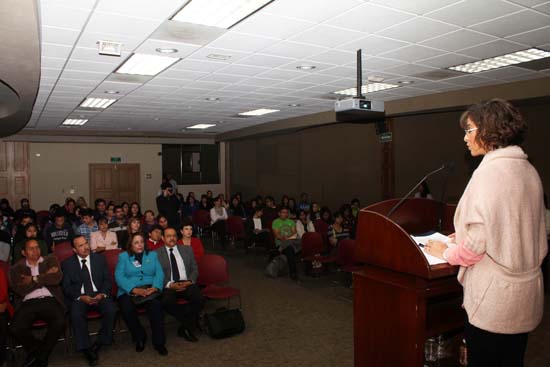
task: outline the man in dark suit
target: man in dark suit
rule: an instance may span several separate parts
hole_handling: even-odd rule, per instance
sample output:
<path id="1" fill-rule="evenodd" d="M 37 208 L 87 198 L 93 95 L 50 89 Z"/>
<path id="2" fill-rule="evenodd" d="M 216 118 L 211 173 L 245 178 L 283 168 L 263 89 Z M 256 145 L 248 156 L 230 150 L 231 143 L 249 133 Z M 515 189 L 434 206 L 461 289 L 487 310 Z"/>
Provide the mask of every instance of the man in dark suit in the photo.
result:
<path id="1" fill-rule="evenodd" d="M 97 365 L 98 352 L 102 345 L 112 345 L 113 335 L 113 329 L 116 313 L 116 308 L 111 296 L 112 282 L 107 263 L 102 255 L 91 253 L 89 244 L 84 236 L 76 236 L 72 243 L 75 254 L 62 262 L 63 278 L 62 284 L 67 306 L 69 310 L 72 328 L 76 344 L 76 350 L 84 354 L 90 366 Z M 96 341 L 92 344 L 88 333 L 87 314 L 91 309 L 101 312 L 101 329 Z"/>
<path id="2" fill-rule="evenodd" d="M 156 198 L 157 207 L 159 214 L 163 215 L 167 218 L 169 225 L 175 228 L 179 228 L 181 224 L 180 207 L 180 203 L 177 197 L 174 195 L 172 186 L 168 183 L 161 184 L 162 194 Z"/>
<path id="3" fill-rule="evenodd" d="M 27 353 L 27 357 L 23 366 L 47 366 L 49 356 L 58 339 L 65 327 L 65 307 L 60 285 L 62 274 L 57 259 L 53 256 L 42 257 L 39 244 L 35 239 L 29 239 L 25 243 L 21 254 L 26 257 L 10 268 L 10 285 L 16 295 L 15 306 L 15 311 L 10 328 L 12 334 L 23 346 Z M 47 324 L 45 337 L 41 340 L 32 335 L 32 325 L 37 320 L 44 320 Z"/>
<path id="4" fill-rule="evenodd" d="M 178 330 L 178 335 L 191 342 L 199 341 L 193 332 L 198 323 L 198 318 L 204 306 L 204 299 L 196 281 L 198 277 L 198 269 L 191 246 L 177 245 L 177 234 L 174 228 L 169 227 L 164 230 L 163 237 L 164 245 L 156 250 L 159 261 L 163 269 L 164 275 L 164 287 L 162 299 L 164 309 L 178 320 L 181 324 Z M 186 304 L 177 304 L 179 298 L 186 300 Z"/>

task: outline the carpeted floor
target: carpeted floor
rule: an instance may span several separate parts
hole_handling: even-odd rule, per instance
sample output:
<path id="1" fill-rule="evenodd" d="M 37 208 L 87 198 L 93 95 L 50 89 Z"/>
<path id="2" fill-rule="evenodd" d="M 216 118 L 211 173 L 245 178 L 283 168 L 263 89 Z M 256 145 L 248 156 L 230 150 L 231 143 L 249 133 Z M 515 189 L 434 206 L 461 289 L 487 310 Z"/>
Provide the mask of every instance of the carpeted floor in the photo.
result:
<path id="1" fill-rule="evenodd" d="M 341 272 L 319 278 L 301 277 L 301 281 L 296 283 L 286 278 L 269 279 L 262 274 L 266 263 L 265 253 L 243 255 L 242 250 L 233 250 L 223 254 L 228 260 L 231 277 L 231 284 L 240 288 L 243 296 L 243 313 L 248 327 L 243 334 L 225 340 L 214 340 L 202 334 L 198 343 L 192 344 L 176 336 L 177 325 L 174 319 L 168 317 L 166 321 L 169 356 L 160 357 L 149 343 L 143 353 L 136 353 L 128 333 L 118 334 L 114 345 L 101 351 L 99 366 L 175 366 L 184 365 L 196 367 L 299 366 L 330 366 L 353 367 L 353 312 L 352 301 L 353 293 L 348 284 L 349 279 Z M 548 345 L 550 333 L 550 298 L 546 297 L 545 320 L 540 327 L 530 335 L 525 367 L 550 367 L 550 349 Z M 51 358 L 50 366 L 88 366 L 81 355 L 73 351 L 66 353 L 63 344 L 59 342 Z M 17 367 L 22 363 L 23 354 L 20 350 L 17 354 Z M 214 310 L 224 303 L 208 304 L 208 310 Z M 236 299 L 232 305 L 238 305 Z"/>

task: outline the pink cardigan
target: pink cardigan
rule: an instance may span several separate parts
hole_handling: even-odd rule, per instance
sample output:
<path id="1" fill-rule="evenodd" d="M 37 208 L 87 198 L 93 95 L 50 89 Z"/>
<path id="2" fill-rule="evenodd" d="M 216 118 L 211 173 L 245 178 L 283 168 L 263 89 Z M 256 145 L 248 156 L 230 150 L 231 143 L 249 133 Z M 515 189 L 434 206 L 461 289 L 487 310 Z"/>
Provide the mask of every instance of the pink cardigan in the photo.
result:
<path id="1" fill-rule="evenodd" d="M 539 324 L 542 318 L 544 293 L 540 265 L 548 251 L 544 218 L 543 191 L 539 176 L 519 146 L 508 146 L 487 153 L 468 184 L 458 205 L 454 219 L 457 246 L 445 251 L 445 256 L 451 264 L 461 265 L 458 278 L 464 289 L 464 304 L 470 323 L 484 330 L 505 334 L 529 332 Z"/>

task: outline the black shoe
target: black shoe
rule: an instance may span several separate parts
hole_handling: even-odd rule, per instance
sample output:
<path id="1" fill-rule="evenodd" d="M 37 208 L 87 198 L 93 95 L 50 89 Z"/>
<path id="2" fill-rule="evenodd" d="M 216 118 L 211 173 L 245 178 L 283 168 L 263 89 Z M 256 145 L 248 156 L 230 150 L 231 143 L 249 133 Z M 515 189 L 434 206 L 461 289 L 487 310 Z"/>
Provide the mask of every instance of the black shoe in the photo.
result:
<path id="1" fill-rule="evenodd" d="M 145 348 L 145 338 L 144 340 L 136 342 L 136 352 L 143 352 Z"/>
<path id="2" fill-rule="evenodd" d="M 178 336 L 185 338 L 187 341 L 192 342 L 198 342 L 198 339 L 190 330 L 183 326 L 180 326 L 178 329 Z"/>
<path id="3" fill-rule="evenodd" d="M 97 365 L 98 359 L 97 354 L 90 349 L 86 349 L 88 350 L 84 350 L 83 353 L 85 357 L 88 362 L 89 366 L 93 366 Z"/>
<path id="4" fill-rule="evenodd" d="M 160 354 L 158 355 L 166 356 L 168 353 L 168 351 L 164 345 L 160 345 L 158 346 L 154 346 L 155 350 Z"/>
<path id="5" fill-rule="evenodd" d="M 103 345 L 104 344 L 98 343 L 97 341 L 92 345 L 91 350 L 91 351 L 97 355 L 99 351 Z"/>

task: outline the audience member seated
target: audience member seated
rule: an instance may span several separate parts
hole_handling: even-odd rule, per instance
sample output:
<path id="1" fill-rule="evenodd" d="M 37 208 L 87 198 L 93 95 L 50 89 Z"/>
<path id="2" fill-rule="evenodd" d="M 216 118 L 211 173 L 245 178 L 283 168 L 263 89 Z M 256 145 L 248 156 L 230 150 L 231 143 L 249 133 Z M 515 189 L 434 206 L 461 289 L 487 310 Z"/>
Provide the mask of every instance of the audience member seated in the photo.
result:
<path id="1" fill-rule="evenodd" d="M 279 211 L 278 210 L 275 204 L 274 198 L 268 195 L 265 199 L 265 206 L 263 209 L 263 217 L 267 224 L 268 223 L 273 222 L 278 216 Z"/>
<path id="2" fill-rule="evenodd" d="M 109 203 L 106 208 L 105 213 L 105 215 L 108 221 L 108 225 L 109 224 L 113 223 L 116 219 L 115 214 L 115 210 L 114 210 L 116 205 L 113 203 Z"/>
<path id="3" fill-rule="evenodd" d="M 311 205 L 311 209 L 309 213 L 308 214 L 312 222 L 316 222 L 315 221 L 320 219 L 321 217 L 321 209 L 318 203 L 316 202 L 312 202 Z"/>
<path id="4" fill-rule="evenodd" d="M 92 252 L 96 253 L 100 253 L 106 250 L 112 250 L 118 248 L 118 242 L 117 237 L 115 232 L 109 231 L 108 221 L 106 217 L 101 217 L 98 222 L 98 226 L 99 230 L 91 233 L 90 245 Z"/>
<path id="5" fill-rule="evenodd" d="M 74 237 L 74 233 L 71 224 L 67 222 L 65 216 L 65 212 L 63 209 L 59 209 L 55 214 L 55 219 L 53 225 L 48 228 L 45 238 L 50 250 L 52 253 L 56 244 L 64 242 L 70 242 Z"/>
<path id="6" fill-rule="evenodd" d="M 217 234 L 220 240 L 222 248 L 225 249 L 226 224 L 226 221 L 228 217 L 226 209 L 222 205 L 221 197 L 217 197 L 214 202 L 214 206 L 210 210 L 211 227 L 213 231 Z"/>
<path id="7" fill-rule="evenodd" d="M 356 219 L 353 215 L 351 206 L 349 204 L 345 204 L 341 206 L 340 212 L 343 217 L 343 225 L 349 232 L 350 238 L 353 239 L 355 238 L 356 223 Z"/>
<path id="8" fill-rule="evenodd" d="M 286 194 L 282 196 L 281 200 L 280 207 L 288 207 L 289 205 L 289 199 L 288 194 L 287 196 Z"/>
<path id="9" fill-rule="evenodd" d="M 25 226 L 30 223 L 34 222 L 31 216 L 27 214 L 24 214 L 19 222 L 16 226 L 16 228 L 14 236 L 14 243 L 17 243 L 25 239 Z"/>
<path id="10" fill-rule="evenodd" d="M 22 252 L 24 248 L 26 241 L 32 239 L 36 240 L 40 248 L 41 254 L 48 255 L 48 246 L 46 242 L 38 238 L 38 229 L 35 223 L 29 223 L 24 227 L 25 238 L 19 242 L 15 244 L 13 254 L 13 262 L 15 263 L 19 261 L 22 257 Z"/>
<path id="11" fill-rule="evenodd" d="M 148 237 L 146 246 L 149 251 L 153 251 L 165 245 L 162 239 L 162 234 L 163 228 L 159 225 L 155 225 L 155 227 L 154 225 L 149 233 L 149 237 Z"/>
<path id="12" fill-rule="evenodd" d="M 214 199 L 213 192 L 210 190 L 208 190 L 206 194 L 207 200 L 210 207 L 211 209 L 214 205 Z"/>
<path id="13" fill-rule="evenodd" d="M 199 205 L 198 204 L 198 209 L 210 211 L 210 210 L 212 207 L 209 202 L 209 200 L 207 196 L 205 195 L 201 195 L 201 197 Z"/>
<path id="14" fill-rule="evenodd" d="M 125 201 L 121 203 L 121 206 L 123 210 L 125 219 L 127 219 L 129 218 L 130 210 L 130 206 L 128 202 Z"/>
<path id="15" fill-rule="evenodd" d="M 11 242 L 11 238 L 13 234 L 12 232 L 13 230 L 13 224 L 12 222 L 7 215 L 5 215 L 0 209 L 0 231 L 2 234 L 2 236 L 5 240 L 7 237 L 8 241 L 6 242 Z"/>
<path id="16" fill-rule="evenodd" d="M 246 232 L 246 248 L 248 249 L 253 248 L 259 245 L 264 245 L 266 248 L 269 243 L 269 228 L 266 228 L 262 217 L 264 213 L 262 207 L 256 206 L 254 209 L 254 214 L 249 218 L 248 218 L 244 224 L 244 228 Z"/>
<path id="17" fill-rule="evenodd" d="M 62 284 L 65 297 L 65 303 L 68 309 L 77 352 L 82 352 L 91 367 L 97 363 L 99 349 L 103 346 L 111 345 L 113 340 L 113 330 L 117 309 L 111 297 L 112 284 L 108 266 L 104 257 L 91 252 L 89 243 L 84 236 L 80 235 L 73 239 L 73 250 L 75 254 L 62 262 L 63 279 Z M 96 340 L 92 345 L 88 330 L 87 313 L 92 310 L 97 311 L 102 315 L 101 322 L 101 327 Z"/>
<path id="18" fill-rule="evenodd" d="M 2 212 L 4 216 L 8 217 L 9 220 L 12 221 L 15 219 L 15 213 L 11 206 L 10 205 L 9 201 L 5 198 L 2 198 L 0 201 L 0 209 Z"/>
<path id="19" fill-rule="evenodd" d="M 414 195 L 415 198 L 422 198 L 433 199 L 433 196 L 432 196 L 428 185 L 426 181 L 422 182 L 418 189 L 418 190 Z"/>
<path id="20" fill-rule="evenodd" d="M 328 225 L 331 225 L 332 223 L 332 215 L 330 209 L 327 207 L 325 206 L 321 208 L 320 215 L 320 220 Z"/>
<path id="21" fill-rule="evenodd" d="M 94 213 L 94 218 L 97 223 L 101 217 L 108 217 L 106 210 L 107 208 L 106 201 L 101 198 L 97 198 L 94 203 L 95 209 L 93 215 Z"/>
<path id="22" fill-rule="evenodd" d="M 24 366 L 47 366 L 49 356 L 59 337 L 63 332 L 65 325 L 65 308 L 60 284 L 62 279 L 62 274 L 57 259 L 53 255 L 42 257 L 40 247 L 36 240 L 31 239 L 26 241 L 22 252 L 26 259 L 12 266 L 10 270 L 10 285 L 16 296 L 15 303 L 15 310 L 10 329 L 12 334 L 18 342 L 22 344 L 27 354 Z M 42 320 L 46 322 L 46 333 L 43 339 L 38 339 L 32 332 L 32 325 L 37 320 Z"/>
<path id="23" fill-rule="evenodd" d="M 361 208 L 359 199 L 355 198 L 351 201 L 351 208 L 353 217 L 357 220 L 359 212 Z"/>
<path id="24" fill-rule="evenodd" d="M 334 221 L 332 225 L 328 229 L 327 234 L 330 246 L 331 246 L 330 252 L 334 251 L 337 247 L 339 242 L 344 239 L 350 239 L 350 234 L 349 229 L 345 227 L 344 222 L 344 215 L 340 212 L 336 212 L 334 215 Z"/>
<path id="25" fill-rule="evenodd" d="M 192 237 L 193 233 L 193 223 L 188 219 L 183 221 L 182 227 L 180 232 L 182 236 L 181 240 L 178 240 L 178 244 L 191 247 L 194 255 L 194 257 L 197 263 L 201 260 L 205 253 L 203 245 L 201 240 L 196 237 Z"/>
<path id="26" fill-rule="evenodd" d="M 128 228 L 126 218 L 124 214 L 123 208 L 120 206 L 115 206 L 114 209 L 115 221 L 109 224 L 109 229 L 116 234 L 117 238 L 118 247 L 124 249 L 125 244 L 123 241 L 123 237 L 127 231 Z"/>
<path id="27" fill-rule="evenodd" d="M 164 229 L 168 228 L 169 225 L 168 220 L 164 215 L 160 215 L 160 213 L 157 217 L 157 222 L 160 227 L 164 230 Z"/>
<path id="28" fill-rule="evenodd" d="M 296 253 L 300 251 L 300 242 L 297 238 L 296 227 L 295 221 L 288 218 L 289 215 L 288 208 L 283 207 L 279 209 L 279 218 L 273 221 L 272 226 L 273 232 L 275 239 L 276 245 L 280 253 L 284 254 L 287 258 L 290 278 L 294 280 L 298 279 L 296 264 Z"/>
<path id="29" fill-rule="evenodd" d="M 184 204 L 182 206 L 182 214 L 183 218 L 191 218 L 196 210 L 198 210 L 198 204 L 193 195 L 188 195 L 186 199 Z"/>
<path id="30" fill-rule="evenodd" d="M 20 222 L 24 215 L 28 215 L 32 218 L 32 222 L 36 222 L 36 212 L 32 209 L 30 208 L 30 204 L 28 199 L 27 198 L 23 198 L 20 202 L 21 207 L 14 213 L 16 222 Z"/>
<path id="31" fill-rule="evenodd" d="M 253 199 L 249 201 L 247 208 L 247 212 L 249 217 L 253 216 L 255 211 L 256 207 L 259 207 L 258 203 L 256 198 Z"/>
<path id="32" fill-rule="evenodd" d="M 137 233 L 132 235 L 127 252 L 120 253 L 115 272 L 115 277 L 118 288 L 118 300 L 122 316 L 136 344 L 136 352 L 142 352 L 145 347 L 147 337 L 146 332 L 139 320 L 137 310 L 138 305 L 145 308 L 152 332 L 152 344 L 160 355 L 167 355 L 164 321 L 163 307 L 159 297 L 161 291 L 164 287 L 164 274 L 156 253 L 146 250 L 144 238 L 142 234 Z"/>
<path id="33" fill-rule="evenodd" d="M 298 210 L 303 210 L 309 213 L 310 209 L 310 204 L 308 200 L 308 194 L 304 192 L 300 194 L 300 202 L 298 205 Z"/>
<path id="34" fill-rule="evenodd" d="M 38 223 L 39 229 L 40 232 L 44 240 L 47 242 L 46 237 L 49 228 L 54 225 L 55 219 L 55 214 L 59 209 L 60 211 L 60 206 L 57 204 L 51 204 L 49 208 L 49 216 L 47 220 L 47 221 L 42 220 L 42 223 Z"/>
<path id="35" fill-rule="evenodd" d="M 179 321 L 178 335 L 191 342 L 198 342 L 198 338 L 193 334 L 198 325 L 199 316 L 204 306 L 205 301 L 196 282 L 198 277 L 198 269 L 191 246 L 181 245 L 177 245 L 177 231 L 173 228 L 167 228 L 163 234 L 164 246 L 156 250 L 164 275 L 162 301 L 165 310 Z M 184 237 L 186 232 L 192 231 L 192 226 L 185 222 L 186 225 L 183 227 Z M 183 304 L 177 303 L 178 297 L 185 300 L 189 303 Z"/>
<path id="36" fill-rule="evenodd" d="M 136 218 L 140 220 L 141 221 L 143 216 L 141 212 L 141 206 L 136 202 L 132 202 L 130 206 L 130 213 L 129 218 Z"/>
<path id="37" fill-rule="evenodd" d="M 151 231 L 153 227 L 157 225 L 156 219 L 153 211 L 151 210 L 146 210 L 143 215 L 143 219 L 142 224 L 143 232 L 147 234 Z"/>
<path id="38" fill-rule="evenodd" d="M 91 239 L 91 233 L 96 232 L 99 230 L 98 226 L 94 218 L 92 209 L 84 209 L 80 212 L 82 223 L 77 230 L 77 234 L 85 237 L 89 243 Z"/>
<path id="39" fill-rule="evenodd" d="M 311 232 L 315 232 L 315 228 L 313 223 L 309 218 L 307 212 L 303 210 L 302 209 L 299 213 L 298 219 L 296 222 L 296 224 L 297 238 L 301 240 L 301 239 L 304 234 L 304 233 Z"/>
<path id="40" fill-rule="evenodd" d="M 10 319 L 13 314 L 13 310 L 9 301 L 7 275 L 1 267 L 0 269 L 0 366 L 3 366 L 6 361 L 7 354 L 6 346 L 7 348 L 8 323 Z"/>
<path id="41" fill-rule="evenodd" d="M 164 183 L 161 188 L 162 188 L 162 195 L 157 197 L 156 200 L 158 213 L 164 215 L 168 220 L 169 225 L 172 226 L 179 227 L 180 223 L 180 203 L 176 196 L 173 195 L 173 191 L 172 186 L 168 183 Z"/>
<path id="42" fill-rule="evenodd" d="M 63 208 L 65 212 L 65 215 L 66 221 L 72 224 L 77 222 L 77 217 L 75 213 L 76 206 L 76 202 L 73 198 L 67 197 L 65 200 L 65 204 Z"/>
<path id="43" fill-rule="evenodd" d="M 289 218 L 295 220 L 297 219 L 298 215 L 298 214 L 294 198 L 289 198 L 288 202 Z"/>
<path id="44" fill-rule="evenodd" d="M 142 233 L 141 227 L 141 223 L 140 219 L 136 218 L 130 218 L 128 222 L 127 231 L 123 232 L 121 236 L 120 235 L 120 239 L 123 243 L 119 243 L 119 248 L 120 246 L 124 250 L 128 248 L 130 238 L 131 238 L 133 234 L 140 233 Z M 143 237 L 146 238 L 146 236 Z"/>
<path id="45" fill-rule="evenodd" d="M 246 218 L 247 216 L 246 210 L 243 204 L 241 203 L 236 195 L 234 195 L 231 200 L 231 205 L 229 211 L 230 211 L 230 215 L 234 216 L 238 216 L 242 218 Z"/>
<path id="46" fill-rule="evenodd" d="M 77 198 L 76 203 L 77 207 L 80 207 L 82 209 L 89 209 L 88 205 L 84 197 L 82 196 L 81 196 Z"/>
<path id="47" fill-rule="evenodd" d="M 219 194 L 218 197 L 221 201 L 221 203 L 222 207 L 224 207 L 227 211 L 229 208 L 229 204 L 225 198 L 224 194 Z"/>

